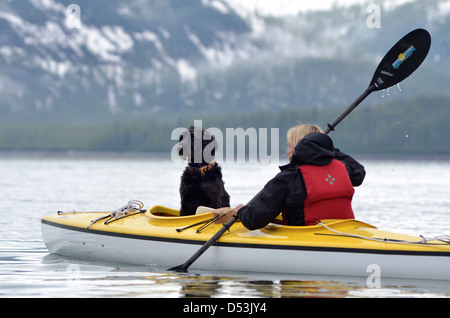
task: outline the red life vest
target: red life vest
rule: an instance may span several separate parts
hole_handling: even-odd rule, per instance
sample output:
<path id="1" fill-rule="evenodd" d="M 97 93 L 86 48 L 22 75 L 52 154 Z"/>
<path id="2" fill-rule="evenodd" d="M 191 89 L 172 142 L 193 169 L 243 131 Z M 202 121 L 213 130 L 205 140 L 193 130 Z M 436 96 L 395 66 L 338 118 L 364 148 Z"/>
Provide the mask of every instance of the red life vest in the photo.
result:
<path id="1" fill-rule="evenodd" d="M 303 176 L 305 183 L 307 195 L 304 204 L 305 225 L 314 225 L 321 220 L 326 219 L 354 219 L 354 214 L 351 205 L 352 198 L 355 191 L 352 185 L 346 169 L 345 164 L 333 158 L 330 164 L 324 166 L 304 165 L 299 168 Z"/>

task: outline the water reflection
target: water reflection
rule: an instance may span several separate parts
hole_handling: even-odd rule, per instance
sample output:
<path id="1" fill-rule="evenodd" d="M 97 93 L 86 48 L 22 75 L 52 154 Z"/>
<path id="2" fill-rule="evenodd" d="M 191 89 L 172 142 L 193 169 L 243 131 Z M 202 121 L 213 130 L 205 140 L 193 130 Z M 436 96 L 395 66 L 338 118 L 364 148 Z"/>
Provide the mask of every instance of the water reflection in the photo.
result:
<path id="1" fill-rule="evenodd" d="M 57 288 L 61 291 L 63 285 L 67 286 L 67 292 L 60 293 L 57 297 L 138 297 L 161 298 L 311 298 L 345 298 L 352 297 L 356 298 L 377 297 L 450 297 L 450 287 L 446 283 L 432 281 L 414 282 L 403 280 L 386 280 L 381 288 L 374 289 L 368 288 L 364 278 L 321 277 L 251 273 L 220 273 L 201 271 L 189 273 L 183 273 L 169 272 L 164 269 L 144 266 L 116 265 L 81 261 L 70 259 L 57 255 L 49 254 L 42 259 L 44 264 L 53 266 L 53 275 L 45 280 L 48 284 L 44 293 L 49 296 L 51 288 Z M 67 269 L 74 265 L 78 266 L 80 272 L 74 276 L 74 272 Z"/>
<path id="2" fill-rule="evenodd" d="M 187 288 L 183 288 L 184 297 L 228 297 L 226 298 L 243 297 L 280 298 L 297 297 L 316 297 L 339 298 L 348 296 L 348 291 L 358 287 L 352 285 L 329 281 L 288 280 L 249 280 L 244 277 L 226 277 L 204 276 L 201 281 L 204 286 L 208 288 L 207 293 L 202 295 L 197 293 L 198 287 L 192 292 Z"/>
<path id="3" fill-rule="evenodd" d="M 410 286 L 393 285 L 375 289 L 368 288 L 361 282 L 352 281 L 351 277 L 348 282 L 341 278 L 337 280 L 319 280 L 304 278 L 296 280 L 290 279 L 264 279 L 254 280 L 239 276 L 231 277 L 200 275 L 195 275 L 194 282 L 190 282 L 188 277 L 179 277 L 177 281 L 181 285 L 180 293 L 180 297 L 215 297 L 234 298 L 238 297 L 259 298 L 365 298 L 381 297 L 383 298 L 392 297 L 450 297 L 450 293 L 426 292 L 418 287 L 416 291 Z"/>

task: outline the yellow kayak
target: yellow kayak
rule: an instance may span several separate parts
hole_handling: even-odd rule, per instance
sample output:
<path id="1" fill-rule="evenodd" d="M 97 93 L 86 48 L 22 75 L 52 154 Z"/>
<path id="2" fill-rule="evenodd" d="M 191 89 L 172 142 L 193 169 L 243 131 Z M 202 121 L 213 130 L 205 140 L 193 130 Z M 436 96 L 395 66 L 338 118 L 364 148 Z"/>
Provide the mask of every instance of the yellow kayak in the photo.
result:
<path id="1" fill-rule="evenodd" d="M 356 220 L 323 220 L 316 225 L 299 227 L 289 226 L 273 223 L 259 230 L 249 231 L 238 220 L 220 239 L 192 264 L 191 268 L 210 270 L 220 270 L 321 275 L 356 276 L 367 277 L 375 272 L 382 277 L 450 280 L 450 239 L 446 236 L 429 239 L 380 230 L 369 224 Z M 78 258 L 163 267 L 172 267 L 183 263 L 193 255 L 201 246 L 220 230 L 222 225 L 211 224 L 212 213 L 179 217 L 179 211 L 161 206 L 154 206 L 150 210 L 136 209 L 120 213 L 115 212 L 68 212 L 42 218 L 42 232 L 44 241 L 50 252 Z"/>

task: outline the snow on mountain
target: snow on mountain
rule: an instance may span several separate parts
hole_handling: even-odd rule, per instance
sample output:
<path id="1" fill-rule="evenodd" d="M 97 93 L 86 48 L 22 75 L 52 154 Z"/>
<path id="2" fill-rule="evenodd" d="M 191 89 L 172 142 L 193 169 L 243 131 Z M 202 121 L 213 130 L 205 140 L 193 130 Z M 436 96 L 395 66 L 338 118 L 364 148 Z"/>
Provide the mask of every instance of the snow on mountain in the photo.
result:
<path id="1" fill-rule="evenodd" d="M 237 111 L 257 109 L 277 109 L 285 107 L 335 107 L 347 103 L 361 90 L 361 82 L 369 81 L 374 67 L 387 48 L 406 32 L 417 27 L 429 27 L 437 39 L 427 74 L 435 76 L 437 87 L 420 89 L 420 84 L 413 85 L 416 94 L 441 91 L 439 84 L 449 75 L 440 66 L 448 67 L 449 52 L 448 17 L 450 10 L 450 0 L 415 1 L 411 0 L 385 1 L 378 1 L 383 10 L 381 30 L 367 28 L 367 2 L 341 7 L 339 2 L 329 11 L 305 11 L 297 8 L 296 14 L 284 14 L 290 1 L 276 2 L 285 4 L 276 15 L 273 8 L 266 11 L 242 6 L 243 1 L 229 0 L 127 0 L 79 0 L 81 23 L 76 29 L 68 25 L 68 7 L 71 1 L 55 0 L 2 1 L 0 8 L 0 113 L 4 119 L 13 114 L 38 115 L 53 118 L 100 118 L 113 114 L 121 116 L 152 116 L 171 113 Z"/>

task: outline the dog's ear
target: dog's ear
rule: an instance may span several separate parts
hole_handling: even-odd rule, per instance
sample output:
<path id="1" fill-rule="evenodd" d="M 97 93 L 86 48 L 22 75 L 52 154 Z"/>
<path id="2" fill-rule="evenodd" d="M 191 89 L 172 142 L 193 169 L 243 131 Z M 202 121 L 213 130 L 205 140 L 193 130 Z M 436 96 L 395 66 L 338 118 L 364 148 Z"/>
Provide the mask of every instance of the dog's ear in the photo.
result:
<path id="1" fill-rule="evenodd" d="M 185 159 L 183 153 L 183 147 L 180 145 L 177 146 L 178 150 L 178 153 L 179 157 L 180 157 L 184 160 Z"/>
<path id="2" fill-rule="evenodd" d="M 178 155 L 184 160 L 187 159 L 188 156 L 190 152 L 190 134 L 189 130 L 186 130 L 182 132 L 179 137 L 179 142 L 177 146 L 178 151 Z"/>
<path id="3" fill-rule="evenodd" d="M 215 136 L 213 135 L 211 135 L 211 144 L 212 142 L 214 146 L 211 152 L 211 155 L 214 156 L 215 156 L 215 152 L 218 146 L 218 144 L 216 140 L 215 141 Z"/>
<path id="4" fill-rule="evenodd" d="M 203 141 L 203 152 L 204 160 L 206 163 L 210 163 L 214 159 L 216 150 L 218 147 L 218 143 L 215 138 L 213 134 L 212 136 L 209 132 L 206 132 Z"/>
<path id="5" fill-rule="evenodd" d="M 179 141 L 177 146 L 178 152 L 178 154 L 181 158 L 183 155 L 183 148 L 181 144 L 181 142 L 182 142 L 184 138 L 183 133 L 179 135 L 179 137 L 178 141 Z"/>

